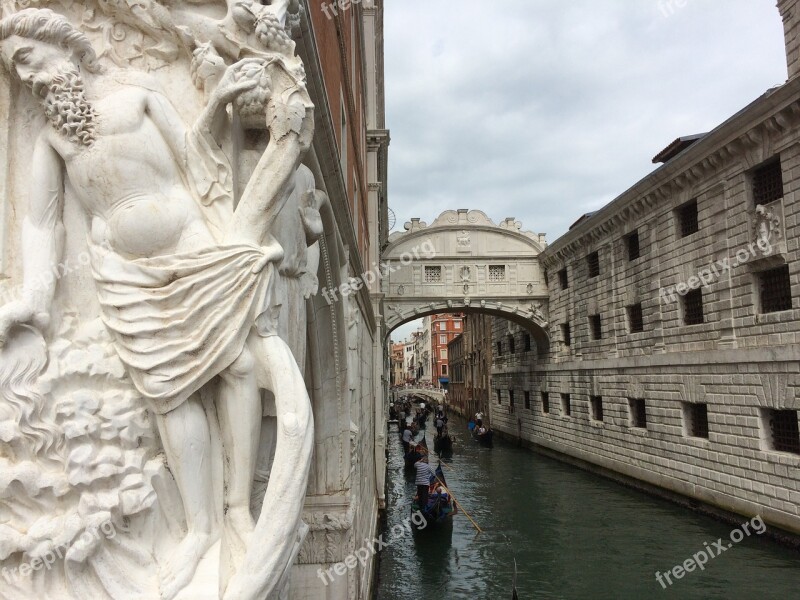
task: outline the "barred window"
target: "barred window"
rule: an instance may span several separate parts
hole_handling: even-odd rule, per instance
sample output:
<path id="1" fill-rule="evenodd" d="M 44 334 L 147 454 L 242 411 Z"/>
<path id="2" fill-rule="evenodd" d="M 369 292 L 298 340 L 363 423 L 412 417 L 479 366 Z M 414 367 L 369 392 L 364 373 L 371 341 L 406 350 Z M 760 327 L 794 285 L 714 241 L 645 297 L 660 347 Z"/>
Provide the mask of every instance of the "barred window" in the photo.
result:
<path id="1" fill-rule="evenodd" d="M 630 333 L 639 333 L 644 331 L 643 312 L 641 303 L 637 303 L 627 307 Z"/>
<path id="2" fill-rule="evenodd" d="M 794 410 L 767 410 L 766 419 L 769 430 L 768 431 L 772 449 L 779 452 L 786 452 L 796 454 L 800 454 L 800 431 L 798 427 L 798 411 Z"/>
<path id="3" fill-rule="evenodd" d="M 500 341 L 499 340 L 496 344 L 496 348 L 497 354 L 498 356 L 502 356 L 503 351 L 502 348 L 502 342 Z"/>
<path id="4" fill-rule="evenodd" d="M 698 288 L 698 289 L 688 291 L 683 299 L 684 309 L 684 321 L 685 325 L 696 325 L 704 323 L 704 315 L 703 306 L 702 289 Z"/>
<path id="5" fill-rule="evenodd" d="M 571 416 L 571 395 L 563 393 L 561 395 L 561 407 L 562 415 L 567 416 Z"/>
<path id="6" fill-rule="evenodd" d="M 425 283 L 442 283 L 442 266 L 424 266 L 424 279 Z"/>
<path id="7" fill-rule="evenodd" d="M 489 265 L 489 282 L 501 282 L 505 281 L 506 277 L 506 270 L 505 265 Z"/>
<path id="8" fill-rule="evenodd" d="M 514 396 L 514 390 L 509 389 L 509 405 L 513 407 L 515 403 Z"/>
<path id="9" fill-rule="evenodd" d="M 513 336 L 509 334 L 508 338 L 509 348 L 509 353 L 514 354 L 515 352 L 515 341 Z"/>
<path id="10" fill-rule="evenodd" d="M 587 256 L 588 276 L 590 278 L 598 277 L 600 274 L 600 267 L 599 252 L 593 252 Z"/>
<path id="11" fill-rule="evenodd" d="M 687 434 L 691 437 L 702 438 L 709 439 L 709 434 L 708 416 L 707 409 L 707 404 L 703 403 L 684 403 L 684 417 Z"/>
<path id="12" fill-rule="evenodd" d="M 601 396 L 590 396 L 591 418 L 595 421 L 601 422 L 604 420 L 603 405 L 603 400 Z"/>
<path id="13" fill-rule="evenodd" d="M 647 420 L 645 399 L 629 399 L 629 409 L 630 423 L 631 427 L 645 429 L 647 428 Z"/>
<path id="14" fill-rule="evenodd" d="M 695 199 L 683 205 L 677 209 L 677 213 L 680 235 L 682 237 L 686 237 L 698 231 L 699 231 L 698 209 L 697 200 Z"/>
<path id="15" fill-rule="evenodd" d="M 558 271 L 559 280 L 561 289 L 564 290 L 568 289 L 569 285 L 567 270 L 568 269 L 564 268 Z"/>
<path id="16" fill-rule="evenodd" d="M 524 405 L 525 409 L 530 410 L 531 406 L 530 399 L 530 392 L 528 391 L 524 391 Z"/>
<path id="17" fill-rule="evenodd" d="M 526 352 L 531 351 L 532 348 L 531 343 L 531 338 L 530 334 L 524 334 L 523 336 L 523 340 L 524 346 L 523 350 Z"/>
<path id="18" fill-rule="evenodd" d="M 755 205 L 764 205 L 777 200 L 783 197 L 783 188 L 782 169 L 780 160 L 776 160 L 771 162 L 756 169 L 753 173 L 753 196 Z"/>
<path id="19" fill-rule="evenodd" d="M 549 393 L 547 392 L 541 392 L 541 397 L 543 413 L 545 414 L 549 414 L 550 410 L 549 399 Z"/>
<path id="20" fill-rule="evenodd" d="M 571 329 L 569 323 L 565 323 L 561 325 L 562 336 L 565 346 L 569 347 L 571 344 Z"/>
<path id="21" fill-rule="evenodd" d="M 497 402 L 498 404 L 502 404 L 501 391 L 502 390 L 498 389 L 496 391 Z"/>
<path id="22" fill-rule="evenodd" d="M 791 310 L 792 306 L 791 285 L 788 264 L 783 266 L 758 273 L 761 310 L 762 313 L 767 313 Z"/>
<path id="23" fill-rule="evenodd" d="M 625 241 L 627 249 L 628 259 L 629 261 L 633 261 L 637 259 L 641 256 L 640 247 L 640 242 L 639 238 L 638 231 L 634 231 L 625 237 Z"/>
<path id="24" fill-rule="evenodd" d="M 589 317 L 590 323 L 591 334 L 593 340 L 598 340 L 602 339 L 602 322 L 601 317 L 598 313 L 597 315 L 592 315 Z"/>

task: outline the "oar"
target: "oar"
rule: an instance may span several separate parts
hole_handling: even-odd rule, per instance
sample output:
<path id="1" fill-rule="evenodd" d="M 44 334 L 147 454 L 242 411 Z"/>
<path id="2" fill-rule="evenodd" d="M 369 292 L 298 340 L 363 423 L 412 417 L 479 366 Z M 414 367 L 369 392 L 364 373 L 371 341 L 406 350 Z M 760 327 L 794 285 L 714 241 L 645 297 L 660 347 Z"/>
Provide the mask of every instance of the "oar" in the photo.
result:
<path id="1" fill-rule="evenodd" d="M 448 488 L 438 477 L 434 474 L 435 479 L 440 483 L 445 490 L 452 498 L 456 505 L 467 517 L 479 533 L 483 533 L 482 529 L 478 525 L 475 521 L 463 507 L 452 492 Z"/>

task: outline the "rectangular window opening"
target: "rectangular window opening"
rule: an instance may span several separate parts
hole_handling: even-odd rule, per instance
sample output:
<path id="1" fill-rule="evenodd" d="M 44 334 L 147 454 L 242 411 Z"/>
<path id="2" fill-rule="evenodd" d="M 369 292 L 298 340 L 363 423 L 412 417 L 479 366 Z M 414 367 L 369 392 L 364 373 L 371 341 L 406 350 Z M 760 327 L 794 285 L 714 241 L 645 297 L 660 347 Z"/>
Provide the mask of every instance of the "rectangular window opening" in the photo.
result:
<path id="1" fill-rule="evenodd" d="M 640 302 L 627 307 L 629 326 L 630 333 L 639 333 L 644 331 L 644 326 L 642 305 Z"/>
<path id="2" fill-rule="evenodd" d="M 684 321 L 685 325 L 697 325 L 705 323 L 704 316 L 702 288 L 688 291 L 683 298 L 684 316 Z"/>
<path id="3" fill-rule="evenodd" d="M 561 393 L 561 411 L 563 416 L 571 416 L 571 395 L 567 393 Z"/>
<path id="4" fill-rule="evenodd" d="M 630 426 L 634 428 L 647 429 L 647 423 L 646 404 L 644 399 L 629 399 L 629 406 Z"/>
<path id="5" fill-rule="evenodd" d="M 640 248 L 640 243 L 638 231 L 634 231 L 625 237 L 625 241 L 627 250 L 628 261 L 633 261 L 641 257 L 641 253 Z"/>
<path id="6" fill-rule="evenodd" d="M 697 200 L 695 199 L 683 205 L 677 209 L 680 237 L 686 237 L 699 231 L 698 207 Z"/>
<path id="7" fill-rule="evenodd" d="M 604 419 L 603 406 L 603 400 L 601 396 L 590 396 L 591 416 L 592 420 L 599 422 L 602 422 Z"/>
<path id="8" fill-rule="evenodd" d="M 784 311 L 792 309 L 791 283 L 788 264 L 779 267 L 758 273 L 761 313 L 768 313 Z"/>
<path id="9" fill-rule="evenodd" d="M 600 261 L 598 252 L 593 252 L 587 256 L 588 276 L 590 278 L 598 277 L 600 274 Z"/>

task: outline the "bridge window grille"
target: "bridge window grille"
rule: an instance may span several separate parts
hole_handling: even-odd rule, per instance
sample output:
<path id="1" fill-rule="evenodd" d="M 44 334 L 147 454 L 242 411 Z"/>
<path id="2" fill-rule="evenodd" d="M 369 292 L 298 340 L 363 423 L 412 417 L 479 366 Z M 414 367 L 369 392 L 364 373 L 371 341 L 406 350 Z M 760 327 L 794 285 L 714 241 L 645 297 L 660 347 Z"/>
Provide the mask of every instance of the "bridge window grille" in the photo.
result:
<path id="1" fill-rule="evenodd" d="M 626 236 L 625 240 L 627 248 L 628 260 L 633 261 L 641 257 L 640 247 L 640 243 L 638 231 L 634 231 Z"/>
<path id="2" fill-rule="evenodd" d="M 686 237 L 698 231 L 699 231 L 698 206 L 696 199 L 686 203 L 677 209 L 677 214 L 679 225 L 680 237 Z"/>
<path id="3" fill-rule="evenodd" d="M 424 277 L 425 283 L 442 283 L 442 266 L 424 266 Z"/>
<path id="4" fill-rule="evenodd" d="M 783 266 L 758 273 L 760 295 L 761 313 L 767 313 L 792 310 L 791 284 L 788 264 Z"/>
<path id="5" fill-rule="evenodd" d="M 798 410 L 767 410 L 767 422 L 769 429 L 768 434 L 771 440 L 771 447 L 776 451 L 796 454 L 800 454 L 800 431 L 798 427 Z"/>
<path id="6" fill-rule="evenodd" d="M 598 340 L 602 339 L 602 322 L 601 317 L 598 313 L 597 315 L 591 315 L 589 319 L 590 319 L 590 326 L 592 338 L 594 340 Z"/>
<path id="7" fill-rule="evenodd" d="M 530 410 L 531 406 L 530 397 L 530 392 L 528 391 L 524 391 L 524 405 L 526 410 Z"/>
<path id="8" fill-rule="evenodd" d="M 548 392 L 541 392 L 542 409 L 544 414 L 550 414 L 549 394 Z"/>
<path id="9" fill-rule="evenodd" d="M 628 307 L 629 328 L 631 333 L 639 333 L 644 331 L 644 326 L 642 304 L 639 302 Z"/>
<path id="10" fill-rule="evenodd" d="M 698 288 L 687 292 L 683 299 L 684 311 L 684 323 L 687 325 L 696 325 L 704 323 L 704 317 L 703 304 L 702 289 Z"/>
<path id="11" fill-rule="evenodd" d="M 590 396 L 591 416 L 592 420 L 600 422 L 604 421 L 603 404 L 603 400 L 601 396 Z"/>
<path id="12" fill-rule="evenodd" d="M 566 267 L 558 271 L 559 280 L 561 289 L 564 290 L 568 289 L 569 285 L 568 273 Z"/>
<path id="13" fill-rule="evenodd" d="M 755 205 L 765 205 L 780 199 L 784 196 L 783 187 L 782 169 L 780 160 L 776 160 L 758 168 L 753 173 L 752 184 L 753 182 L 753 196 Z"/>
<path id="14" fill-rule="evenodd" d="M 569 323 L 565 323 L 561 325 L 562 332 L 562 336 L 565 346 L 569 347 L 571 344 L 571 328 Z"/>
<path id="15" fill-rule="evenodd" d="M 686 424 L 686 429 L 689 436 L 692 437 L 709 439 L 709 430 L 707 404 L 703 403 L 685 403 L 684 408 L 684 416 Z"/>
<path id="16" fill-rule="evenodd" d="M 504 282 L 506 279 L 506 270 L 505 265 L 489 265 L 489 282 L 497 283 L 498 282 Z"/>
<path id="17" fill-rule="evenodd" d="M 629 399 L 630 421 L 631 427 L 645 429 L 647 428 L 647 423 L 646 404 L 644 399 Z"/>
<path id="18" fill-rule="evenodd" d="M 590 278 L 598 277 L 600 274 L 600 267 L 599 252 L 593 252 L 587 256 L 588 276 Z"/>
<path id="19" fill-rule="evenodd" d="M 567 393 L 561 393 L 561 403 L 562 415 L 567 417 L 571 416 L 571 395 Z"/>

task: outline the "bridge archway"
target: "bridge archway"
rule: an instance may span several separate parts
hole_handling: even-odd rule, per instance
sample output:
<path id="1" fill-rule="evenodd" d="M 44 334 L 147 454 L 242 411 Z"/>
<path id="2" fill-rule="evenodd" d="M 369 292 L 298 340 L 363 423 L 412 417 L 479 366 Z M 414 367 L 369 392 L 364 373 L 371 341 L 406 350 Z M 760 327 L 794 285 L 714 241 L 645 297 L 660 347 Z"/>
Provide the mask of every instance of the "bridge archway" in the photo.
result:
<path id="1" fill-rule="evenodd" d="M 384 303 L 384 318 L 387 334 L 403 324 L 429 315 L 455 312 L 488 314 L 504 318 L 519 324 L 531 334 L 540 357 L 549 353 L 548 292 L 539 256 L 546 246 L 544 235 L 522 230 L 522 225 L 511 217 L 496 226 L 484 212 L 461 210 L 443 212 L 430 226 L 418 219 L 413 219 L 404 226 L 406 231 L 392 234 L 382 256 L 385 272 L 383 281 Z"/>

